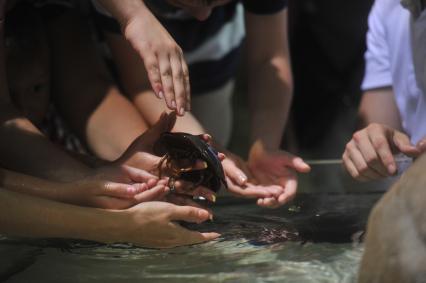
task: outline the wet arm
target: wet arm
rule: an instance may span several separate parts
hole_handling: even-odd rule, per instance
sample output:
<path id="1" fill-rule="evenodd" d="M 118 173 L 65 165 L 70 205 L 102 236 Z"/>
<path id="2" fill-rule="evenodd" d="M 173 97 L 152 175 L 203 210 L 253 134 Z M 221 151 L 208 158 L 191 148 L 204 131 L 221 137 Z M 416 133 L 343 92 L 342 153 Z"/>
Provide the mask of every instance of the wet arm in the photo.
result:
<path id="1" fill-rule="evenodd" d="M 287 39 L 287 9 L 276 14 L 270 15 L 256 15 L 246 12 L 246 23 L 247 35 L 249 98 L 251 111 L 251 137 L 253 141 L 259 139 L 262 141 L 266 148 L 274 150 L 279 148 L 281 139 L 288 116 L 292 97 L 292 79 L 290 66 L 289 49 Z"/>

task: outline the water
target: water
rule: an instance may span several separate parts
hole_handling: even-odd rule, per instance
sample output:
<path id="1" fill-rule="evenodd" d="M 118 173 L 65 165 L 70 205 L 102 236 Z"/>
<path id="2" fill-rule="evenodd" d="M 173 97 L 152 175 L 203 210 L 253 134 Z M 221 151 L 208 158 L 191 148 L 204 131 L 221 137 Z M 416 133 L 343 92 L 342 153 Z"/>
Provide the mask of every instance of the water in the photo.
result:
<path id="1" fill-rule="evenodd" d="M 167 250 L 144 249 L 125 244 L 104 245 L 88 242 L 60 240 L 38 240 L 0 239 L 0 281 L 13 282 L 204 282 L 355 282 L 357 271 L 363 248 L 360 242 L 369 211 L 381 193 L 371 193 L 341 194 L 330 193 L 320 194 L 299 194 L 293 203 L 276 210 L 263 209 L 255 206 L 252 201 L 239 201 L 225 197 L 214 207 L 215 221 L 198 226 L 190 226 L 199 230 L 219 231 L 223 236 L 218 240 L 204 244 Z"/>

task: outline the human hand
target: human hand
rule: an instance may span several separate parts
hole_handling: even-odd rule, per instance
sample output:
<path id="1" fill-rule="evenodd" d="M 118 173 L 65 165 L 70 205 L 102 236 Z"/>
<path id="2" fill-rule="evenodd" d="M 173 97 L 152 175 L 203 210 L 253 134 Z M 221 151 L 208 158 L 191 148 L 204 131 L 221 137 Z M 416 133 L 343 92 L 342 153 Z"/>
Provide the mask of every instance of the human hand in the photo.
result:
<path id="1" fill-rule="evenodd" d="M 125 216 L 122 221 L 120 231 L 121 237 L 119 241 L 130 242 L 140 246 L 154 248 L 170 248 L 178 246 L 197 244 L 215 239 L 221 235 L 213 232 L 200 233 L 196 231 L 192 231 L 182 227 L 176 221 L 182 221 L 196 223 L 200 223 L 212 218 L 212 214 L 208 211 L 200 208 L 188 206 L 180 206 L 165 202 L 145 202 L 130 208 L 125 212 Z"/>
<path id="2" fill-rule="evenodd" d="M 366 181 L 379 179 L 388 176 L 393 175 L 397 173 L 397 167 L 393 153 L 402 153 L 411 157 L 416 157 L 420 154 L 420 150 L 411 144 L 409 137 L 405 134 L 396 130 L 381 124 L 373 123 L 365 128 L 354 133 L 353 137 L 347 144 L 342 157 L 344 167 L 352 177 L 360 181 Z"/>
<path id="3" fill-rule="evenodd" d="M 181 49 L 168 32 L 148 9 L 144 8 L 131 13 L 131 18 L 126 21 L 123 27 L 124 34 L 126 38 L 143 60 L 150 82 L 151 86 L 158 98 L 164 98 L 169 109 L 175 110 L 179 116 L 183 116 L 186 111 L 190 111 L 190 85 L 188 68 Z"/>
<path id="4" fill-rule="evenodd" d="M 116 167 L 110 166 L 97 169 L 96 174 L 92 175 L 80 180 L 63 184 L 58 192 L 58 200 L 63 202 L 86 206 L 113 209 L 124 209 L 132 206 L 138 203 L 162 199 L 169 192 L 165 181 L 160 181 L 154 176 L 143 170 L 123 165 Z"/>
<path id="5" fill-rule="evenodd" d="M 417 148 L 420 152 L 422 155 L 425 151 L 426 153 L 426 137 L 425 137 L 419 141 L 416 145 Z"/>
<path id="6" fill-rule="evenodd" d="M 176 121 L 176 116 L 173 112 L 168 114 L 164 112 L 153 126 L 133 141 L 126 151 L 113 163 L 116 164 L 125 164 L 145 170 L 155 175 L 158 175 L 158 167 L 162 158 L 155 155 L 153 151 L 154 143 L 159 139 L 161 134 L 172 130 Z"/>
<path id="7" fill-rule="evenodd" d="M 262 143 L 258 141 L 252 145 L 249 156 L 248 166 L 256 181 L 263 187 L 275 188 L 277 192 L 274 197 L 266 197 L 262 199 L 258 199 L 257 204 L 261 206 L 273 208 L 280 206 L 288 202 L 295 196 L 297 188 L 297 172 L 306 173 L 310 171 L 310 167 L 299 157 L 293 155 L 287 152 L 279 150 L 273 151 L 268 151 L 264 149 Z"/>

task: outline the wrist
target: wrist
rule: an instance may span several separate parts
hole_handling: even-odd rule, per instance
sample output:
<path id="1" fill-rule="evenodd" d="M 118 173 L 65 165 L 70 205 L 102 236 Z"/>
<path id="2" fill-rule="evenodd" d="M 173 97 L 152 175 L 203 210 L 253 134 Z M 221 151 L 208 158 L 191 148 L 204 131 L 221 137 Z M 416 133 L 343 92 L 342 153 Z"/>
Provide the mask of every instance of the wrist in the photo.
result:
<path id="1" fill-rule="evenodd" d="M 86 235 L 90 238 L 95 241 L 103 243 L 109 243 L 128 242 L 125 236 L 127 227 L 126 224 L 130 218 L 130 214 L 128 210 L 112 210 L 98 209 L 95 216 L 96 218 L 93 222 L 94 224 L 90 230 L 90 235 Z"/>

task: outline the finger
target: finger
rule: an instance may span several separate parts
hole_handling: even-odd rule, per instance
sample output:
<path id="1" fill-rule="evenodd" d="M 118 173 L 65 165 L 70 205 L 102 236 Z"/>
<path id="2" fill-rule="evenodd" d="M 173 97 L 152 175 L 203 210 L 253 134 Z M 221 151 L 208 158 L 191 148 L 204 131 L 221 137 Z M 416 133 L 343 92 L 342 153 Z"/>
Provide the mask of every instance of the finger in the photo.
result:
<path id="1" fill-rule="evenodd" d="M 359 173 L 356 167 L 353 163 L 351 159 L 349 157 L 347 152 L 345 151 L 342 157 L 344 167 L 349 174 L 355 179 L 360 181 L 364 181 L 365 180 L 363 176 Z"/>
<path id="2" fill-rule="evenodd" d="M 223 162 L 223 168 L 227 177 L 231 179 L 232 181 L 240 186 L 244 186 L 245 185 L 247 181 L 247 177 L 242 170 L 237 167 L 233 161 L 229 160 Z"/>
<path id="3" fill-rule="evenodd" d="M 202 140 L 209 144 L 211 144 L 212 140 L 212 136 L 208 134 L 202 134 L 198 135 Z"/>
<path id="4" fill-rule="evenodd" d="M 356 144 L 349 142 L 351 143 L 347 145 L 348 155 L 351 160 L 360 174 L 368 180 L 373 180 L 381 178 L 381 176 L 368 166 L 362 155 L 359 150 L 355 145 Z"/>
<path id="5" fill-rule="evenodd" d="M 163 199 L 169 192 L 169 189 L 163 185 L 159 185 L 152 188 L 138 194 L 134 196 L 135 201 L 138 203 L 150 201 L 154 201 Z"/>
<path id="6" fill-rule="evenodd" d="M 161 79 L 162 86 L 166 103 L 168 108 L 172 110 L 176 110 L 176 102 L 174 98 L 175 97 L 174 90 L 172 74 L 172 71 L 170 63 L 170 58 L 168 54 L 163 54 L 159 56 L 159 63 Z"/>
<path id="7" fill-rule="evenodd" d="M 266 198 L 261 200 L 263 201 L 258 201 L 257 204 L 262 207 L 269 208 L 277 208 L 279 205 L 278 201 L 274 198 L 273 197 L 271 198 Z"/>
<path id="8" fill-rule="evenodd" d="M 266 190 L 259 186 L 256 186 L 252 185 L 248 187 L 241 187 L 233 182 L 232 180 L 227 177 L 226 178 L 227 183 L 228 187 L 228 190 L 232 193 L 238 196 L 248 198 L 267 198 L 272 196 L 272 194 Z"/>
<path id="9" fill-rule="evenodd" d="M 172 194 L 168 194 L 166 198 L 167 201 L 172 203 L 176 205 L 183 206 L 191 206 L 207 210 L 211 213 L 211 211 L 196 202 L 192 200 L 192 197 L 182 195 Z"/>
<path id="10" fill-rule="evenodd" d="M 213 232 L 206 232 L 202 233 L 200 232 L 194 231 L 184 228 L 178 224 L 174 224 L 174 229 L 177 234 L 179 234 L 179 239 L 181 239 L 181 242 L 177 245 L 188 245 L 197 244 L 213 240 L 221 236 L 220 235 L 220 234 Z"/>
<path id="11" fill-rule="evenodd" d="M 148 76 L 151 86 L 154 91 L 155 95 L 160 99 L 164 97 L 161 81 L 161 78 L 159 69 L 159 65 L 157 57 L 153 52 L 143 52 L 144 64 L 147 71 Z"/>
<path id="12" fill-rule="evenodd" d="M 383 177 L 387 176 L 390 174 L 387 170 L 386 163 L 384 163 L 380 157 L 379 151 L 383 156 L 386 156 L 386 150 L 388 150 L 388 155 L 392 156 L 390 149 L 383 131 L 370 130 L 368 131 L 359 131 L 355 133 L 353 139 L 356 145 L 363 157 L 366 162 L 366 164 L 376 172 Z"/>
<path id="13" fill-rule="evenodd" d="M 183 73 L 183 77 L 185 86 L 186 100 L 186 110 L 189 111 L 191 110 L 191 90 L 190 83 L 189 70 L 185 60 L 182 53 L 181 57 L 181 61 Z"/>
<path id="14" fill-rule="evenodd" d="M 393 155 L 388 141 L 386 137 L 383 133 L 379 132 L 371 132 L 369 139 L 371 141 L 374 151 L 377 152 L 377 158 L 380 159 L 379 162 L 370 161 L 371 165 L 377 172 L 383 176 L 386 176 L 395 174 L 397 170 L 396 164 Z M 373 159 L 373 155 L 371 154 L 368 158 Z"/>
<path id="15" fill-rule="evenodd" d="M 172 75 L 174 90 L 174 97 L 176 105 L 176 111 L 179 116 L 183 116 L 185 112 L 186 104 L 186 99 L 187 97 L 185 91 L 185 85 L 183 73 L 182 66 L 180 59 L 180 53 L 176 52 L 175 54 L 171 54 L 170 58 L 170 62 L 172 71 Z"/>
<path id="16" fill-rule="evenodd" d="M 122 168 L 124 171 L 130 178 L 133 182 L 142 183 L 144 183 L 153 180 L 158 180 L 158 177 L 144 170 L 140 169 L 130 166 L 126 165 L 122 165 Z"/>
<path id="17" fill-rule="evenodd" d="M 174 221 L 183 221 L 196 223 L 200 223 L 212 218 L 213 217 L 211 213 L 210 213 L 206 210 L 190 206 L 174 206 L 174 207 L 173 211 L 169 213 L 169 220 Z"/>
<path id="18" fill-rule="evenodd" d="M 424 153 L 426 150 L 426 138 L 423 138 L 423 139 L 419 141 L 416 145 L 416 146 L 420 153 Z"/>
<path id="19" fill-rule="evenodd" d="M 277 198 L 285 192 L 284 187 L 277 185 L 270 185 L 266 186 L 257 186 L 263 189 L 268 192 L 269 192 L 270 195 L 276 198 Z M 248 187 L 250 187 L 249 185 Z"/>
<path id="20" fill-rule="evenodd" d="M 295 176 L 291 176 L 286 179 L 282 179 L 281 178 L 280 183 L 284 188 L 284 193 L 279 196 L 277 200 L 278 200 L 279 205 L 282 205 L 290 201 L 295 197 L 297 189 L 297 177 Z"/>
<path id="21" fill-rule="evenodd" d="M 140 184 L 136 187 L 132 185 L 118 183 L 110 182 L 106 182 L 101 189 L 98 194 L 100 196 L 106 196 L 118 198 L 125 198 L 130 199 L 134 197 L 135 195 L 141 191 L 146 189 L 146 184 Z"/>
<path id="22" fill-rule="evenodd" d="M 398 150 L 402 153 L 408 156 L 412 157 L 416 157 L 420 155 L 420 151 L 419 150 L 416 146 L 412 145 L 408 136 L 398 131 L 394 131 L 393 137 L 393 141 Z"/>
<path id="23" fill-rule="evenodd" d="M 287 152 L 284 152 L 282 156 L 283 158 L 283 164 L 287 165 L 293 168 L 297 171 L 302 173 L 306 173 L 310 171 L 310 166 L 306 163 L 303 160 L 303 159 L 292 154 Z"/>

